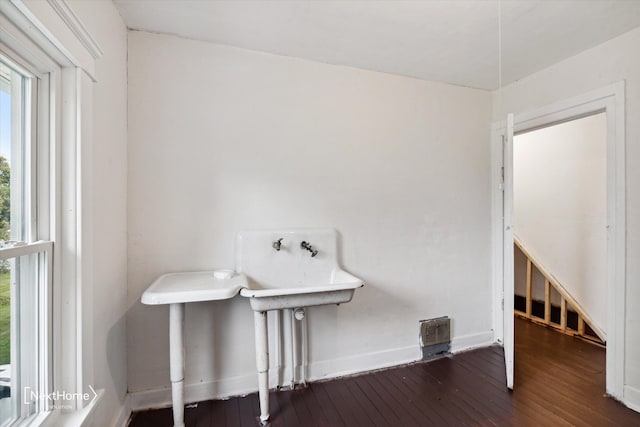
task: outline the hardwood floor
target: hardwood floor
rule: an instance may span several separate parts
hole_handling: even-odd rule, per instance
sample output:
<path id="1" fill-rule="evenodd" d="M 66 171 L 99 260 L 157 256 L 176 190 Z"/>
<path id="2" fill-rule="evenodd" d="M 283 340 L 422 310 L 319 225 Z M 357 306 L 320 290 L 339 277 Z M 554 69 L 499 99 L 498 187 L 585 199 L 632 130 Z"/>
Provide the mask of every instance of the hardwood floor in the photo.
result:
<path id="1" fill-rule="evenodd" d="M 282 391 L 270 394 L 272 426 L 331 427 L 379 426 L 384 427 L 433 426 L 640 426 L 640 415 L 604 395 L 605 385 L 605 350 L 599 347 L 516 318 L 516 350 L 515 387 L 513 393 L 506 389 L 502 348 L 495 346 L 458 354 L 454 356 L 336 380 L 312 383 L 304 390 Z M 185 410 L 186 426 L 256 426 L 259 409 L 257 393 L 245 397 L 203 402 Z M 168 408 L 132 414 L 131 427 L 172 426 L 172 411 Z"/>

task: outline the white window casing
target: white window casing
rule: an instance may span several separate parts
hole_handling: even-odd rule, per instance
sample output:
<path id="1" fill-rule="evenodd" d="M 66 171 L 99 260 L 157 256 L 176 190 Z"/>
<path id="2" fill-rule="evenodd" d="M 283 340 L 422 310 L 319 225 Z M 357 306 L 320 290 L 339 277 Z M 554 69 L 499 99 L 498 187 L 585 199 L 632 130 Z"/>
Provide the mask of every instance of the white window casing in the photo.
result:
<path id="1" fill-rule="evenodd" d="M 98 403 L 102 391 L 92 388 L 93 373 L 92 310 L 92 215 L 91 210 L 92 101 L 95 61 L 102 53 L 99 47 L 74 14 L 64 0 L 33 1 L 9 0 L 0 2 L 0 52 L 14 52 L 25 67 L 30 67 L 39 78 L 33 94 L 39 101 L 34 116 L 48 120 L 38 120 L 33 131 L 38 133 L 36 155 L 32 159 L 39 172 L 36 185 L 49 191 L 42 191 L 25 205 L 34 212 L 33 218 L 48 218 L 38 223 L 37 240 L 28 241 L 32 236 L 26 236 L 24 244 L 0 249 L 0 257 L 8 258 L 31 253 L 43 253 L 51 265 L 46 272 L 52 317 L 42 343 L 52 349 L 50 356 L 52 368 L 49 377 L 49 389 L 73 393 L 88 393 L 97 397 L 89 401 L 74 399 L 39 415 L 34 421 L 36 425 L 68 425 L 80 423 Z"/>

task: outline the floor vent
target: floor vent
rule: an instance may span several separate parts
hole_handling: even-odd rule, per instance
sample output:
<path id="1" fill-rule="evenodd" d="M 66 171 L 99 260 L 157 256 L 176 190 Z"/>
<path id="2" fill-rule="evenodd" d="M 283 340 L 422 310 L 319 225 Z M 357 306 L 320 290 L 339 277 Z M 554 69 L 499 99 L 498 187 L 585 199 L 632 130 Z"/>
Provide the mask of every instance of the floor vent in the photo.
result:
<path id="1" fill-rule="evenodd" d="M 446 316 L 438 318 L 425 320 L 420 320 L 420 343 L 423 355 L 422 360 L 429 360 L 444 355 L 449 354 L 450 346 L 450 318 Z"/>

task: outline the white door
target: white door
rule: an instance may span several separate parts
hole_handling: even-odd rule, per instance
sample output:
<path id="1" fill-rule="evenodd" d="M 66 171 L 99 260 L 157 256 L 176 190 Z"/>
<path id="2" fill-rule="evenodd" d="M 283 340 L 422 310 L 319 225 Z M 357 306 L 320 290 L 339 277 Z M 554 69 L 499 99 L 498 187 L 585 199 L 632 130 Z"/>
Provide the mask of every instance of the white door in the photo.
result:
<path id="1" fill-rule="evenodd" d="M 503 198 L 503 293 L 503 342 L 506 372 L 507 387 L 513 390 L 514 376 L 514 242 L 513 219 L 513 137 L 514 121 L 513 114 L 508 114 L 506 131 L 503 138 L 504 193 Z"/>

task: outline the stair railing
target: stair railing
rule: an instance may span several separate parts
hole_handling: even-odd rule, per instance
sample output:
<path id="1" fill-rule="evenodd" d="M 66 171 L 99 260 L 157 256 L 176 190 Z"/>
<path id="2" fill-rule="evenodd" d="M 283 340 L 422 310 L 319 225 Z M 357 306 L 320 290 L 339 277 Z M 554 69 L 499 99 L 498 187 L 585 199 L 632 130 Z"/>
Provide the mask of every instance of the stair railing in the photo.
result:
<path id="1" fill-rule="evenodd" d="M 515 245 L 524 255 L 527 261 L 526 278 L 526 305 L 525 312 L 518 310 L 514 310 L 515 315 L 526 319 L 555 329 L 563 333 L 580 337 L 596 343 L 604 345 L 606 341 L 606 336 L 602 330 L 594 324 L 585 311 L 549 271 L 544 268 L 541 263 L 534 258 L 523 246 L 520 240 L 516 237 L 514 240 Z M 534 268 L 540 272 L 545 280 L 544 318 L 541 318 L 532 314 L 532 307 L 533 303 L 532 292 L 532 281 Z M 561 299 L 560 310 L 560 323 L 558 324 L 551 321 L 551 287 L 559 294 Z M 568 306 L 571 306 L 578 317 L 577 331 L 567 327 Z M 586 324 L 596 336 L 587 333 Z"/>

